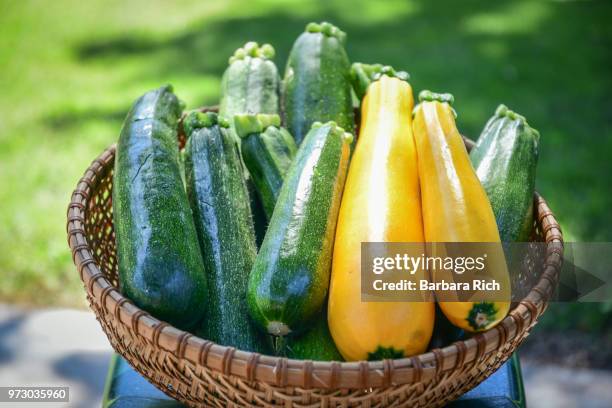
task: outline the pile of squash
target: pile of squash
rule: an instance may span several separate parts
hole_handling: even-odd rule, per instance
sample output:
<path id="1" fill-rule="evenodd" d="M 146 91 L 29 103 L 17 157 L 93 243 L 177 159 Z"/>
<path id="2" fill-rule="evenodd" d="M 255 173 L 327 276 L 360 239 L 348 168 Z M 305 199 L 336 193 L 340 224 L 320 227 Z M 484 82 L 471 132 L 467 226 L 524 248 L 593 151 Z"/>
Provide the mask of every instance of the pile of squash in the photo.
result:
<path id="1" fill-rule="evenodd" d="M 408 357 L 494 326 L 509 312 L 510 300 L 493 302 L 364 302 L 361 298 L 361 242 L 515 242 L 528 240 L 533 224 L 532 206 L 539 135 L 522 116 L 501 105 L 487 124 L 470 155 L 456 126 L 452 95 L 421 91 L 416 108 L 408 74 L 380 64 L 351 64 L 344 47 L 346 36 L 338 27 L 327 23 L 310 23 L 293 44 L 282 81 L 274 61 L 274 47 L 250 42 L 235 52 L 222 79 L 219 113 L 185 109 L 169 85 L 150 91 L 136 101 L 127 115 L 118 141 L 113 184 L 113 212 L 121 291 L 136 304 L 159 318 L 218 343 L 249 351 L 315 360 L 355 360 Z M 495 279 L 508 287 L 510 278 L 501 251 L 491 254 L 501 267 L 493 269 Z M 441 279 L 437 271 L 419 269 L 416 278 Z M 355 135 L 355 107 L 361 111 L 360 131 Z M 188 138 L 184 149 L 179 149 L 178 134 Z"/>

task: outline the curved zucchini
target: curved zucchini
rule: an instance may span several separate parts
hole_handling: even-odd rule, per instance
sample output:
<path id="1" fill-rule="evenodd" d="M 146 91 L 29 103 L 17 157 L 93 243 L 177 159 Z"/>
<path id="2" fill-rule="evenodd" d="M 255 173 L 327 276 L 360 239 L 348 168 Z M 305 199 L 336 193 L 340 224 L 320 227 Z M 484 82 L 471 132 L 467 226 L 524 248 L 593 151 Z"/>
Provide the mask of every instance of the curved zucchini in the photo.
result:
<path id="1" fill-rule="evenodd" d="M 124 294 L 137 305 L 157 317 L 184 329 L 192 328 L 203 317 L 207 301 L 207 287 L 203 262 L 198 245 L 195 227 L 181 177 L 177 139 L 177 125 L 182 107 L 169 85 L 147 93 L 137 100 L 128 114 L 122 129 L 117 148 L 113 181 L 113 215 L 116 238 L 120 288 Z"/>
<path id="2" fill-rule="evenodd" d="M 234 120 L 234 128 L 241 141 L 241 151 L 243 160 L 252 178 L 266 214 L 267 219 L 270 220 L 286 174 L 297 151 L 297 147 L 292 137 L 285 129 L 280 127 L 280 116 L 274 115 L 257 114 L 259 115 L 235 115 Z"/>
<path id="3" fill-rule="evenodd" d="M 533 198 L 535 191 L 535 180 L 538 155 L 539 133 L 528 125 L 526 119 L 510 110 L 505 105 L 500 105 L 497 109 L 494 116 L 490 119 L 470 154 L 470 158 L 478 176 L 490 200 L 497 223 L 502 242 L 523 242 L 528 241 L 533 227 Z"/>
<path id="4" fill-rule="evenodd" d="M 322 307 L 328 291 L 332 247 L 337 215 L 347 169 L 352 136 L 332 122 L 324 124 L 315 123 L 302 144 L 287 174 L 263 242 L 250 275 L 247 297 L 250 314 L 262 330 L 276 336 L 281 336 L 305 330 L 309 322 Z"/>
<path id="5" fill-rule="evenodd" d="M 217 343 L 249 351 L 266 352 L 265 344 L 261 336 L 249 320 L 244 298 L 247 288 L 248 274 L 255 260 L 256 254 L 255 236 L 245 180 L 242 176 L 242 169 L 239 154 L 226 122 L 218 118 L 216 113 L 191 112 L 184 121 L 185 133 L 188 138 L 185 150 L 185 164 L 187 188 L 209 283 L 208 312 L 203 328 L 206 338 Z"/>
<path id="6" fill-rule="evenodd" d="M 299 146 L 312 125 L 316 121 L 334 121 L 348 132 L 352 132 L 354 128 L 354 115 L 352 101 L 350 78 L 350 63 L 343 45 L 346 37 L 345 33 L 327 22 L 321 24 L 313 23 L 308 24 L 304 33 L 300 35 L 294 44 L 289 56 L 285 72 L 282 95 L 283 111 L 283 122 Z"/>

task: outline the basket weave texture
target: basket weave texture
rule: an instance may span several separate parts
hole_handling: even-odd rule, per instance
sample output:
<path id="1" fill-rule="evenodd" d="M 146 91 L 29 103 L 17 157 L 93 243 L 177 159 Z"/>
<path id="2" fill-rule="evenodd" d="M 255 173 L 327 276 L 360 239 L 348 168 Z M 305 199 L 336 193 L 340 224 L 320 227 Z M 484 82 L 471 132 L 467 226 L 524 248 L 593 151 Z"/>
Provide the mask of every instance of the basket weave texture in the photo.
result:
<path id="1" fill-rule="evenodd" d="M 534 198 L 535 218 L 533 240 L 547 242 L 544 262 L 533 266 L 537 278 L 532 289 L 522 301 L 514 305 L 508 316 L 494 328 L 466 340 L 410 358 L 369 362 L 315 362 L 266 356 L 216 344 L 175 328 L 140 309 L 123 296 L 118 288 L 116 252 L 112 213 L 112 189 L 115 148 L 114 144 L 94 160 L 81 179 L 72 195 L 67 214 L 68 241 L 90 305 L 114 349 L 148 380 L 168 395 L 190 406 L 339 407 L 440 407 L 481 383 L 510 357 L 527 335 L 545 309 L 556 285 L 563 257 L 563 241 L 561 229 L 544 199 L 536 193 Z M 470 149 L 473 143 L 466 139 L 466 144 Z"/>

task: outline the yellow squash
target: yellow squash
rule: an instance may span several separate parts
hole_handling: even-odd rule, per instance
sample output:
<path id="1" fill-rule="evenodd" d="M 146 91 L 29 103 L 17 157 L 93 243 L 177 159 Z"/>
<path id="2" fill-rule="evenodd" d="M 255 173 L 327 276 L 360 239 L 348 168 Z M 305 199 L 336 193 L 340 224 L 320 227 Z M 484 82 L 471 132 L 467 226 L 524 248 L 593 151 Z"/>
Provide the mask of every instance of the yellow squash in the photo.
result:
<path id="1" fill-rule="evenodd" d="M 440 301 L 440 299 L 451 300 L 447 292 L 435 291 L 441 309 L 450 322 L 463 329 L 473 332 L 490 329 L 507 315 L 510 304 L 510 281 L 497 226 L 490 202 L 472 166 L 462 138 L 456 127 L 454 112 L 450 105 L 453 99 L 450 94 L 437 94 L 424 90 L 419 96 L 420 103 L 415 110 L 413 127 L 417 150 L 422 201 L 425 241 L 432 243 L 474 242 L 487 244 L 465 248 L 469 252 L 481 248 L 487 255 L 483 274 L 490 281 L 499 282 L 500 290 L 496 292 L 478 292 L 472 301 Z M 444 270 L 430 270 L 433 282 L 453 281 L 455 272 Z M 445 244 L 435 245 L 437 252 L 429 256 L 445 256 Z M 454 299 L 468 300 L 462 296 Z"/>
<path id="2" fill-rule="evenodd" d="M 383 75 L 369 86 L 362 107 L 362 119 L 360 133 L 349 169 L 338 220 L 334 248 L 328 310 L 329 329 L 342 356 L 349 361 L 370 359 L 393 358 L 418 354 L 426 349 L 432 333 L 434 321 L 434 304 L 430 302 L 361 302 L 361 287 L 360 252 L 362 242 L 424 242 L 416 152 L 411 123 L 414 100 L 411 87 L 405 80 Z M 427 271 L 419 270 L 413 277 L 417 280 L 426 278 Z"/>

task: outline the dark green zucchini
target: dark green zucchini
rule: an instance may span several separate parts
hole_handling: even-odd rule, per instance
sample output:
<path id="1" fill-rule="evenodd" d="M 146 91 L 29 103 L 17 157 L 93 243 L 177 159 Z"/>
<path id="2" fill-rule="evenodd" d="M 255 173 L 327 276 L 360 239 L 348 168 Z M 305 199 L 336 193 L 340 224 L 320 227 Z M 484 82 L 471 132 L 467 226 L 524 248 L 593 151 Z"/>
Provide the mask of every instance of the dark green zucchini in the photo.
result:
<path id="1" fill-rule="evenodd" d="M 237 49 L 229 61 L 229 65 L 222 77 L 221 98 L 219 109 L 219 114 L 226 118 L 233 118 L 235 114 L 255 113 L 279 114 L 279 97 L 280 79 L 277 68 L 272 59 L 275 53 L 271 45 L 265 44 L 260 47 L 256 42 L 248 42 L 241 48 Z"/>
<path id="2" fill-rule="evenodd" d="M 208 312 L 203 328 L 206 338 L 217 343 L 251 351 L 266 352 L 264 339 L 249 320 L 245 299 L 249 272 L 255 260 L 256 254 L 255 236 L 247 191 L 237 147 L 225 121 L 220 119 L 215 113 L 192 112 L 184 120 L 185 133 L 188 137 L 185 149 L 185 162 L 187 189 L 209 283 Z"/>
<path id="3" fill-rule="evenodd" d="M 471 160 L 478 176 L 489 197 L 496 219 L 502 242 L 527 242 L 533 227 L 533 198 L 535 190 L 535 181 L 538 156 L 539 133 L 529 126 L 525 118 L 510 110 L 505 105 L 500 105 L 493 116 L 486 125 L 470 155 Z"/>
<path id="4" fill-rule="evenodd" d="M 328 326 L 327 321 L 326 306 L 323 311 L 312 324 L 311 328 L 301 335 L 285 337 L 284 346 L 284 355 L 289 358 L 319 361 L 344 361 L 335 344 L 332 338 Z"/>
<path id="5" fill-rule="evenodd" d="M 126 117 L 117 146 L 113 184 L 113 215 L 116 238 L 120 290 L 137 305 L 157 317 L 184 329 L 192 328 L 203 317 L 207 303 L 207 288 L 204 266 L 199 247 L 194 223 L 181 176 L 177 138 L 177 126 L 182 107 L 169 85 L 147 93 L 137 100 Z"/>
<path id="6" fill-rule="evenodd" d="M 252 178 L 268 220 L 270 219 L 286 174 L 297 151 L 297 147 L 292 137 L 285 129 L 280 127 L 280 117 L 276 115 L 260 114 L 256 115 L 235 115 L 234 120 L 234 127 L 241 140 L 241 151 L 243 160 Z"/>
<path id="7" fill-rule="evenodd" d="M 250 274 L 247 297 L 250 314 L 263 331 L 279 336 L 306 330 L 308 323 L 322 307 L 328 291 L 332 250 L 337 217 L 348 164 L 352 136 L 334 123 L 330 122 L 325 124 L 315 123 L 302 144 L 286 176 L 264 240 Z"/>
<path id="8" fill-rule="evenodd" d="M 320 24 L 314 23 L 308 24 L 304 33 L 300 35 L 294 44 L 289 56 L 284 76 L 282 93 L 283 115 L 283 123 L 295 139 L 298 147 L 315 121 L 334 121 L 348 132 L 352 132 L 354 128 L 354 116 L 351 91 L 350 74 L 350 63 L 343 45 L 346 37 L 345 33 L 326 21 Z"/>

